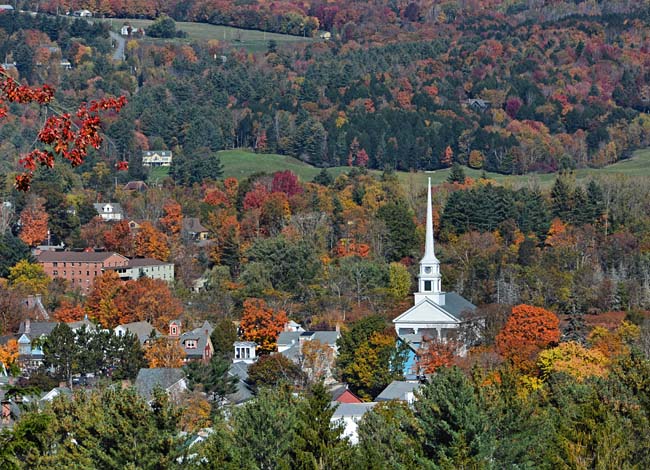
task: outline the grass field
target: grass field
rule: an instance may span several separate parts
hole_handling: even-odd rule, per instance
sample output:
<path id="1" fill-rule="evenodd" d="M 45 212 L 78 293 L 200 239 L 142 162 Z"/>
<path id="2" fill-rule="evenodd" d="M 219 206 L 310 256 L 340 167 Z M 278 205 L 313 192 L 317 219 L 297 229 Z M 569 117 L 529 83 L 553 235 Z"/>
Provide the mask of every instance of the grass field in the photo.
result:
<path id="1" fill-rule="evenodd" d="M 265 51 L 268 46 L 268 41 L 274 40 L 279 44 L 307 42 L 313 41 L 313 39 L 296 36 L 252 30 L 241 29 L 225 26 L 212 25 L 207 23 L 185 22 L 176 22 L 176 28 L 182 30 L 188 34 L 187 40 L 206 40 L 215 39 L 231 43 L 235 46 L 242 47 L 254 52 Z M 145 28 L 151 24 L 154 20 L 138 19 L 118 19 L 115 18 L 102 20 L 111 22 L 112 29 L 119 33 L 120 29 L 125 22 L 129 22 L 133 27 L 140 28 Z M 173 41 L 182 41 L 182 39 L 173 39 Z M 166 41 L 161 38 L 160 41 Z"/>
<path id="2" fill-rule="evenodd" d="M 224 177 L 232 176 L 241 179 L 257 172 L 264 172 L 271 173 L 283 170 L 292 170 L 302 181 L 311 181 L 321 170 L 292 157 L 273 154 L 256 154 L 246 150 L 236 149 L 218 152 L 224 168 Z M 645 149 L 635 152 L 632 158 L 614 164 L 601 169 L 580 169 L 575 171 L 576 180 L 583 180 L 593 176 L 607 174 L 621 174 L 631 176 L 650 176 L 650 149 Z M 517 186 L 536 180 L 540 186 L 549 187 L 555 179 L 555 174 L 536 174 L 507 176 L 488 172 L 486 176 L 503 184 L 509 184 Z M 401 181 L 406 184 L 425 185 L 428 177 L 432 177 L 432 184 L 439 184 L 447 180 L 450 170 L 446 169 L 430 172 L 398 172 Z M 335 167 L 327 169 L 333 177 L 349 171 L 350 167 Z M 464 168 L 466 175 L 477 179 L 483 173 L 479 170 Z M 378 174 L 381 172 L 372 170 L 372 173 Z"/>

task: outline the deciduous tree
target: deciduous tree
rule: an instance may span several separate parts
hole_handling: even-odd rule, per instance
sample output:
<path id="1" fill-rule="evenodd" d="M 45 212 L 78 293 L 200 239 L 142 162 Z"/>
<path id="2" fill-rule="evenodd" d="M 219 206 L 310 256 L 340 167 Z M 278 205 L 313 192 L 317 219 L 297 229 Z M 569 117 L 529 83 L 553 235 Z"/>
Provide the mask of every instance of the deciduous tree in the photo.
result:
<path id="1" fill-rule="evenodd" d="M 275 350 L 278 336 L 283 331 L 284 327 L 288 320 L 285 312 L 268 307 L 265 300 L 252 298 L 244 301 L 244 310 L 240 325 L 243 339 L 257 343 L 259 354 L 266 354 Z"/>
<path id="2" fill-rule="evenodd" d="M 176 338 L 161 337 L 152 340 L 145 349 L 145 357 L 149 364 L 149 368 L 178 368 L 182 367 L 185 356 L 185 352 Z"/>

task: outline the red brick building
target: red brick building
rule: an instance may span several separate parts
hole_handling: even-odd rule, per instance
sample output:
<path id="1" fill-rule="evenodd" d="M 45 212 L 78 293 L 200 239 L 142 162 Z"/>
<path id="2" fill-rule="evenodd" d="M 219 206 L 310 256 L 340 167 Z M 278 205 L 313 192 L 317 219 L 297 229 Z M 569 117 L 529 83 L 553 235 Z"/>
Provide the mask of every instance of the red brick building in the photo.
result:
<path id="1" fill-rule="evenodd" d="M 109 252 L 80 252 L 58 251 L 44 251 L 36 256 L 38 261 L 43 267 L 46 274 L 53 278 L 60 278 L 68 280 L 73 287 L 80 288 L 83 293 L 88 293 L 93 284 L 94 278 L 102 274 L 104 268 L 111 268 L 123 266 L 128 266 L 129 259 L 117 253 Z"/>

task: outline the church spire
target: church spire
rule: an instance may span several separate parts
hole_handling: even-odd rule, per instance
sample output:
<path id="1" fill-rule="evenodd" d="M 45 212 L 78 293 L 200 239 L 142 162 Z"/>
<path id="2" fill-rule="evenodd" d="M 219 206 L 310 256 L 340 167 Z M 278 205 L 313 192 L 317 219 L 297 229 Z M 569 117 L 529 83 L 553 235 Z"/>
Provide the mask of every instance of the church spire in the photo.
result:
<path id="1" fill-rule="evenodd" d="M 433 223 L 432 196 L 431 198 L 431 178 L 428 178 L 427 197 L 427 205 L 426 226 L 425 249 L 424 257 L 422 258 L 421 263 L 437 262 L 438 261 L 435 255 L 434 246 Z"/>
<path id="2" fill-rule="evenodd" d="M 420 262 L 420 270 L 418 278 L 418 290 L 415 294 L 415 304 L 426 298 L 439 305 L 444 305 L 445 301 L 445 295 L 441 290 L 441 284 L 440 261 L 435 257 L 433 227 L 433 216 L 431 190 L 431 180 L 429 177 L 427 189 L 427 212 L 426 221 L 425 250 L 424 255 Z"/>

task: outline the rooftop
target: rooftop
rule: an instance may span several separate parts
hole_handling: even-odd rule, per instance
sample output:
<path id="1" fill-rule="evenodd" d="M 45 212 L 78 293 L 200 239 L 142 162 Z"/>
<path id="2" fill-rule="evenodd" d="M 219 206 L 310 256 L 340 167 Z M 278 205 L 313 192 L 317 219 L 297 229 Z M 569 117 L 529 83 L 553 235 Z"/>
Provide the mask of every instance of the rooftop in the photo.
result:
<path id="1" fill-rule="evenodd" d="M 89 262 L 96 263 L 103 262 L 110 257 L 114 255 L 120 256 L 126 260 L 128 258 L 113 252 L 86 252 L 64 251 L 44 251 L 35 256 L 39 262 Z"/>

